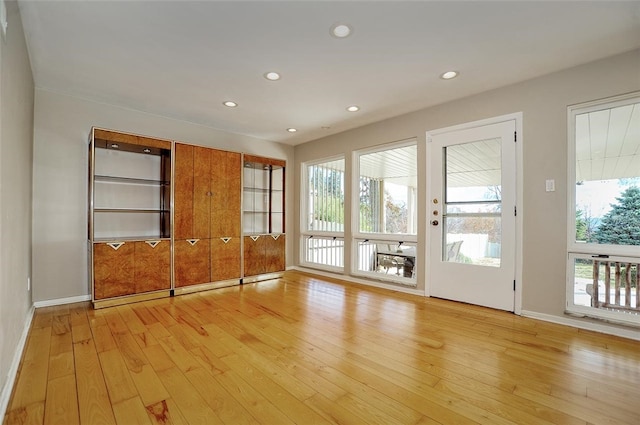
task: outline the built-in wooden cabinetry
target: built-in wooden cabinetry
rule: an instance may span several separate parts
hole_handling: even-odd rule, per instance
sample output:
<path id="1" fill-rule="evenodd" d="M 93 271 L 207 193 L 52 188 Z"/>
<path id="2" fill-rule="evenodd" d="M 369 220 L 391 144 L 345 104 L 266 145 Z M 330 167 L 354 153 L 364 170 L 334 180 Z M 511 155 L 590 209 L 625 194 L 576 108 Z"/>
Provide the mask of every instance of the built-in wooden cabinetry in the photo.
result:
<path id="1" fill-rule="evenodd" d="M 238 284 L 274 277 L 285 268 L 284 201 L 285 161 L 99 129 L 92 129 L 89 146 L 89 266 L 94 306 L 100 307 L 138 300 Z"/>
<path id="2" fill-rule="evenodd" d="M 283 271 L 285 267 L 284 259 L 285 255 L 285 214 L 284 203 L 285 161 L 249 155 L 245 155 L 243 170 L 243 231 L 245 235 L 244 240 L 244 280 L 248 282 L 272 277 L 272 274 Z"/>
<path id="3" fill-rule="evenodd" d="M 175 287 L 179 288 L 208 283 L 220 283 L 216 286 L 238 283 L 241 276 L 241 245 L 240 241 L 241 185 L 242 154 L 179 143 L 175 143 L 175 168 L 174 172 L 175 190 L 174 195 Z"/>
<path id="4" fill-rule="evenodd" d="M 89 209 L 88 232 L 90 263 L 90 273 L 94 303 L 110 304 L 107 300 L 119 297 L 139 294 L 145 298 L 168 295 L 171 288 L 171 160 L 172 142 L 92 128 L 89 145 L 90 170 L 89 177 Z"/>

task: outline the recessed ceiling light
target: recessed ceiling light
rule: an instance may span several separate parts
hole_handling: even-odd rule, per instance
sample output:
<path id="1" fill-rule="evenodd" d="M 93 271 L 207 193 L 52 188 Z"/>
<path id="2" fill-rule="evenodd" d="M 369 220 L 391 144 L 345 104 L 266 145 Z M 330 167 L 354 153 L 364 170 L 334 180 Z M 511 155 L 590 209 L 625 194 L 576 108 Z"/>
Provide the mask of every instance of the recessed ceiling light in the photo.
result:
<path id="1" fill-rule="evenodd" d="M 263 75 L 265 79 L 272 81 L 276 81 L 280 79 L 281 77 L 279 73 L 275 72 L 271 71 L 273 72 L 268 72 Z"/>
<path id="2" fill-rule="evenodd" d="M 355 105 L 354 105 L 346 107 L 348 108 L 345 109 L 350 112 L 356 112 L 360 110 L 360 107 Z"/>
<path id="3" fill-rule="evenodd" d="M 235 102 L 231 101 L 227 101 L 223 102 L 223 105 L 232 108 L 236 107 L 239 105 Z"/>
<path id="4" fill-rule="evenodd" d="M 287 128 L 287 130 L 288 132 L 293 133 L 297 132 L 297 129 L 295 128 Z"/>
<path id="5" fill-rule="evenodd" d="M 442 74 L 441 74 L 440 78 L 445 79 L 445 80 L 452 79 L 458 76 L 460 74 L 456 71 L 449 71 Z"/>
<path id="6" fill-rule="evenodd" d="M 333 37 L 340 38 L 345 38 L 352 34 L 353 30 L 349 25 L 341 23 L 335 23 L 331 28 L 330 33 Z"/>

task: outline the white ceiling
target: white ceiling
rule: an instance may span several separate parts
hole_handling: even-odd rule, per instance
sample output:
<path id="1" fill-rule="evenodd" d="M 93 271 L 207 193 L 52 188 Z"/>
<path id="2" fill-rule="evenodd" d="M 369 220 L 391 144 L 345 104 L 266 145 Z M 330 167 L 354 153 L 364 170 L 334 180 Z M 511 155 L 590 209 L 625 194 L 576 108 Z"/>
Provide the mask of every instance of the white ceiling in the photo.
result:
<path id="1" fill-rule="evenodd" d="M 225 1 L 19 1 L 36 87 L 69 94 L 260 138 L 294 145 L 401 114 L 531 78 L 640 47 L 640 1 L 561 2 L 545 1 L 530 2 L 338 1 Z M 355 32 L 345 40 L 329 36 L 329 28 L 338 21 L 352 25 Z M 461 71 L 458 79 L 443 81 L 438 75 L 450 69 Z M 261 76 L 268 71 L 278 71 L 283 79 L 272 83 Z M 240 105 L 233 109 L 222 106 L 224 100 L 234 100 Z M 362 109 L 352 114 L 344 109 L 355 103 Z M 291 126 L 300 130 L 294 134 L 285 131 Z"/>

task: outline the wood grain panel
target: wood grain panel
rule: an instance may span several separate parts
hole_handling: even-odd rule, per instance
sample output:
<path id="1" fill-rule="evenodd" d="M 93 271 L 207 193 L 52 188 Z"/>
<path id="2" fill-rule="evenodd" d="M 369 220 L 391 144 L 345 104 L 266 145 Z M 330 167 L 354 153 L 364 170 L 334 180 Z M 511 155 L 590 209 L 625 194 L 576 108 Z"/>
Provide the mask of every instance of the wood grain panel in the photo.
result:
<path id="1" fill-rule="evenodd" d="M 244 161 L 247 162 L 255 162 L 264 164 L 280 166 L 284 167 L 286 166 L 286 162 L 285 160 L 270 158 L 244 154 Z"/>
<path id="2" fill-rule="evenodd" d="M 140 293 L 164 289 L 170 289 L 171 283 L 171 261 L 170 254 L 171 242 L 168 240 L 162 240 L 154 247 L 145 242 L 135 242 L 134 246 L 135 254 L 134 274 L 135 284 L 135 293 Z"/>
<path id="3" fill-rule="evenodd" d="M 226 152 L 225 165 L 226 163 L 225 173 L 227 182 L 226 187 L 227 198 L 225 203 L 227 212 L 226 217 L 226 236 L 241 236 L 241 200 L 242 184 L 241 180 L 242 170 L 242 159 L 240 154 L 231 152 Z"/>
<path id="4" fill-rule="evenodd" d="M 265 236 L 265 269 L 266 273 L 276 272 L 285 270 L 285 237 L 284 233 L 279 235 L 271 235 Z M 273 236 L 278 237 L 275 240 Z"/>
<path id="5" fill-rule="evenodd" d="M 261 235 L 254 241 L 252 237 L 246 236 L 244 238 L 244 276 L 253 276 L 265 273 L 266 267 L 265 261 L 266 247 L 266 235 Z"/>
<path id="6" fill-rule="evenodd" d="M 113 142 L 125 143 L 171 150 L 171 141 L 152 138 L 136 135 L 118 132 L 109 130 L 94 128 L 94 138 L 97 139 Z"/>
<path id="7" fill-rule="evenodd" d="M 227 235 L 226 226 L 227 193 L 226 158 L 224 151 L 211 149 L 210 152 L 211 163 L 210 182 L 211 193 L 210 202 L 210 234 L 212 238 L 222 237 Z"/>
<path id="8" fill-rule="evenodd" d="M 227 170 L 226 157 L 226 153 L 227 152 L 215 149 L 210 149 L 209 151 L 211 164 L 210 181 L 210 186 L 215 202 L 212 202 L 212 209 L 222 206 L 226 203 L 227 181 L 226 168 Z"/>
<path id="9" fill-rule="evenodd" d="M 217 208 L 211 210 L 211 238 L 226 237 L 230 236 L 239 237 L 241 234 L 241 214 L 240 209 Z"/>
<path id="10" fill-rule="evenodd" d="M 194 184 L 194 177 L 193 172 L 194 168 L 194 147 L 176 142 L 174 156 L 175 160 L 174 185 L 174 238 L 179 239 L 193 238 L 193 222 L 194 206 L 193 202 Z"/>
<path id="11" fill-rule="evenodd" d="M 151 419 L 147 414 L 145 407 L 139 397 L 135 397 L 130 399 L 113 404 L 113 410 L 118 424 L 152 425 Z"/>
<path id="12" fill-rule="evenodd" d="M 241 277 L 241 239 L 238 237 L 233 237 L 226 243 L 220 238 L 215 238 L 211 239 L 211 282 L 233 279 Z"/>
<path id="13" fill-rule="evenodd" d="M 180 287 L 194 285 L 204 283 L 208 283 L 210 278 L 210 247 L 209 240 L 205 239 L 201 239 L 193 246 L 185 240 L 176 240 L 174 243 L 174 270 L 175 286 Z"/>
<path id="14" fill-rule="evenodd" d="M 79 411 L 81 423 L 92 424 L 116 424 L 115 419 L 112 412 L 111 405 L 105 383 L 105 381 L 93 340 L 91 339 L 74 344 L 74 351 L 77 391 Z"/>
<path id="15" fill-rule="evenodd" d="M 78 404 L 75 375 L 74 374 L 50 380 L 49 379 L 47 391 L 49 396 L 45 405 L 45 414 L 44 419 L 45 423 L 72 425 L 80 423 L 79 417 Z"/>
<path id="16" fill-rule="evenodd" d="M 37 308 L 4 424 L 56 425 L 76 422 L 75 403 L 82 424 L 146 423 L 142 405 L 152 424 L 182 423 L 271 424 L 295 423 L 414 424 L 568 425 L 603 424 L 637 425 L 640 411 L 637 401 L 640 382 L 640 342 L 522 317 L 507 312 L 357 284 L 289 270 L 282 278 L 188 296 L 143 302 L 135 306 L 93 311 L 88 303 Z M 60 352 L 71 353 L 75 361 L 74 373 L 52 374 L 53 356 Z M 68 350 L 70 341 L 53 338 L 74 334 L 95 320 L 94 332 Z M 146 309 L 144 325 L 127 326 L 132 311 Z M 156 344 L 144 342 L 138 350 L 141 327 L 146 327 Z M 99 361 L 95 346 L 112 347 L 102 352 Z"/>
<path id="17" fill-rule="evenodd" d="M 47 386 L 50 346 L 51 328 L 49 327 L 32 330 L 23 356 L 19 373 L 19 378 L 14 387 L 14 392 L 11 402 L 8 407 L 8 411 L 19 408 L 25 408 L 34 403 L 40 402 L 45 400 Z"/>
<path id="18" fill-rule="evenodd" d="M 116 250 L 105 243 L 98 243 L 94 244 L 94 299 L 101 299 L 125 295 L 133 294 L 135 290 L 134 271 L 134 243 L 126 242 Z"/>
<path id="19" fill-rule="evenodd" d="M 194 164 L 193 168 L 194 184 L 193 200 L 194 210 L 194 221 L 193 238 L 206 239 L 210 238 L 210 215 L 211 189 L 211 182 L 210 178 L 211 168 L 211 149 L 200 147 L 194 147 Z"/>
<path id="20" fill-rule="evenodd" d="M 122 401 L 130 399 L 138 395 L 136 387 L 126 366 L 121 353 L 119 349 L 115 349 L 100 353 L 98 355 L 102 369 L 108 372 L 104 375 L 106 385 L 112 405 Z"/>

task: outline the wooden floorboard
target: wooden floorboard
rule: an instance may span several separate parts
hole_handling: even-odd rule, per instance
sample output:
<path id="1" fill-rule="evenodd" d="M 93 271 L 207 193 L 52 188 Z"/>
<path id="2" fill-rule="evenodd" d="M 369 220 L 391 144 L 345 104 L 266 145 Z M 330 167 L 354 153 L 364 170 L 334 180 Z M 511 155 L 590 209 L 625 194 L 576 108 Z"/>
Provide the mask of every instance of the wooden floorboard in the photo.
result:
<path id="1" fill-rule="evenodd" d="M 640 342 L 547 323 L 481 307 L 362 286 L 296 272 L 287 272 L 281 279 L 97 310 L 84 303 L 37 309 L 3 424 L 317 424 L 536 424 L 614 424 L 640 425 Z"/>

